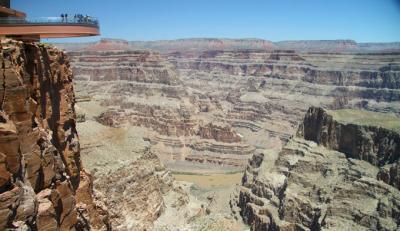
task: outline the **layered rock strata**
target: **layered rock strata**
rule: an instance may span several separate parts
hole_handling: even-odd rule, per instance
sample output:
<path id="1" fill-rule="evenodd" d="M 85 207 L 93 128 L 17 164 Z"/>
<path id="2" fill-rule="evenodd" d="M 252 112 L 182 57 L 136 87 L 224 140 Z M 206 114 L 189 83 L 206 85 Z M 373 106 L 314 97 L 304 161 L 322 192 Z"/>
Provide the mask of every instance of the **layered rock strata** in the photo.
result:
<path id="1" fill-rule="evenodd" d="M 180 74 L 182 80 L 187 86 L 198 90 L 204 95 L 211 97 L 221 105 L 221 111 L 215 111 L 213 117 L 229 124 L 251 142 L 255 132 L 266 134 L 271 138 L 278 137 L 284 144 L 295 132 L 299 122 L 309 106 L 320 106 L 333 109 L 348 108 L 363 108 L 371 111 L 400 113 L 400 106 L 399 73 L 398 65 L 400 57 L 397 53 L 355 54 L 327 53 L 298 53 L 291 50 L 277 50 L 273 51 L 253 50 L 240 50 L 222 51 L 206 51 L 198 56 L 182 53 L 178 56 L 174 53 L 168 55 L 169 60 L 175 65 Z M 260 146 L 259 141 L 256 147 L 271 147 L 275 141 Z"/>
<path id="2" fill-rule="evenodd" d="M 313 141 L 330 149 L 345 153 L 347 158 L 357 159 L 366 161 L 375 166 L 380 167 L 378 178 L 400 189 L 400 174 L 399 170 L 400 148 L 400 137 L 399 133 L 382 127 L 366 126 L 355 124 L 344 124 L 337 121 L 325 111 L 318 108 L 311 107 L 308 111 L 306 115 L 302 126 L 298 132 L 298 135 L 303 137 L 307 140 Z M 400 124 L 400 120 L 397 122 Z"/>
<path id="3" fill-rule="evenodd" d="M 302 130 L 293 138 L 299 123 L 310 106 L 319 106 L 330 109 L 359 108 L 369 111 L 400 114 L 399 69 L 400 57 L 398 53 L 353 54 L 349 53 L 298 53 L 291 50 L 273 50 L 277 47 L 254 50 L 238 50 L 242 45 L 229 49 L 225 46 L 216 51 L 215 44 L 225 45 L 223 41 L 209 40 L 210 46 L 202 44 L 191 49 L 184 45 L 174 48 L 153 47 L 170 53 L 159 54 L 147 51 L 110 51 L 115 48 L 131 50 L 131 44 L 119 41 L 115 47 L 111 42 L 96 44 L 90 52 L 72 52 L 81 108 L 86 112 L 85 121 L 79 124 L 93 129 L 97 126 L 104 127 L 92 136 L 104 137 L 103 128 L 112 133 L 113 141 L 103 145 L 94 142 L 85 148 L 86 157 L 95 156 L 97 162 L 90 166 L 97 180 L 94 185 L 104 194 L 115 194 L 126 185 L 147 185 L 153 196 L 147 197 L 139 190 L 133 193 L 142 199 L 139 203 L 128 195 L 117 197 L 119 205 L 113 208 L 115 221 L 122 230 L 140 226 L 140 222 L 150 224 L 163 209 L 161 197 L 154 176 L 159 171 L 137 168 L 153 158 L 141 158 L 142 153 L 125 148 L 134 140 L 149 141 L 151 153 L 155 153 L 166 163 L 184 161 L 193 171 L 198 165 L 191 162 L 200 162 L 207 168 L 216 163 L 222 169 L 225 165 L 243 167 L 252 153 L 256 153 L 247 168 L 240 195 L 239 204 L 243 218 L 255 230 L 302 229 L 373 229 L 392 230 L 398 227 L 398 170 L 396 138 L 384 129 L 377 129 L 362 125 L 354 126 L 326 116 L 318 117 L 315 127 L 320 135 L 305 135 L 310 131 Z M 351 40 L 324 44 L 346 50 L 358 49 Z M 140 208 L 152 199 L 154 206 L 140 214 L 131 207 Z M 129 133 L 127 140 L 119 133 L 132 129 L 137 131 L 138 139 L 133 139 Z M 118 191 L 109 185 L 112 180 L 118 182 Z M 108 52 L 97 51 L 103 45 L 107 46 Z M 112 175 L 133 179 L 126 182 Z M 146 183 L 134 177 L 140 174 Z M 122 215 L 117 215 L 118 210 L 127 211 Z M 161 217 L 169 217 L 170 213 L 166 212 Z M 111 167 L 110 162 L 122 167 Z M 189 42 L 200 43 L 204 41 L 197 40 Z M 95 114 L 93 123 L 90 113 Z M 107 153 L 115 153 L 111 158 Z"/>
<path id="4" fill-rule="evenodd" d="M 175 181 L 157 157 L 155 152 L 150 149 L 152 145 L 147 140 L 143 140 L 143 133 L 146 133 L 147 128 L 127 125 L 116 127 L 106 126 L 96 121 L 97 112 L 95 103 L 86 101 L 78 103 L 77 109 L 80 113 L 85 112 L 86 120 L 76 125 L 80 135 L 82 150 L 82 159 L 86 167 L 93 174 L 95 195 L 106 198 L 105 203 L 110 213 L 110 219 L 114 229 L 121 230 L 198 230 L 210 223 L 216 223 L 215 216 L 222 217 L 214 210 L 210 213 L 211 207 L 207 207 L 208 213 L 206 211 L 207 199 L 205 194 L 202 198 L 192 195 L 192 189 L 196 187 L 192 183 Z M 237 224 L 229 220 L 234 228 Z M 222 198 L 227 199 L 224 193 Z"/>
<path id="5" fill-rule="evenodd" d="M 84 171 L 80 158 L 80 150 L 79 141 L 75 125 L 76 116 L 74 108 L 75 101 L 72 80 L 73 76 L 67 56 L 53 47 L 47 45 L 17 42 L 10 40 L 1 40 L 0 44 L 1 60 L 2 65 L 0 83 L 0 157 L 1 161 L 0 174 L 0 229 L 37 230 L 60 230 L 107 229 L 109 225 L 107 212 L 95 204 L 98 202 L 92 197 L 90 175 Z"/>
<path id="6" fill-rule="evenodd" d="M 166 63 L 164 59 L 158 53 L 147 51 L 129 51 L 111 52 L 88 52 L 83 54 L 81 53 L 70 53 L 71 56 L 75 57 L 73 69 L 74 73 L 78 73 L 78 80 L 105 81 L 111 81 L 122 80 L 149 83 L 157 83 L 171 85 L 175 85 L 179 83 L 179 79 L 169 63 Z"/>
<path id="7" fill-rule="evenodd" d="M 157 220 L 164 211 L 165 205 L 163 195 L 172 189 L 173 179 L 165 168 L 155 154 L 147 150 L 142 154 L 138 160 L 125 163 L 117 169 L 111 175 L 103 171 L 97 173 L 95 183 L 100 192 L 106 199 L 106 205 L 109 209 L 113 226 L 119 230 L 147 230 L 152 228 L 153 222 Z"/>
<path id="8" fill-rule="evenodd" d="M 371 111 L 400 113 L 399 72 L 398 65 L 400 57 L 397 53 L 355 54 L 325 53 L 298 53 L 292 50 L 222 50 L 195 53 L 188 51 L 175 52 L 162 55 L 154 52 L 144 51 L 72 52 L 74 68 L 77 77 L 77 86 L 85 97 L 98 102 L 109 109 L 98 117 L 98 121 L 109 126 L 124 126 L 124 122 L 136 126 L 145 126 L 156 133 L 146 135 L 153 145 L 160 151 L 174 160 L 185 160 L 206 163 L 218 163 L 239 166 L 245 166 L 244 156 L 249 157 L 250 153 L 246 152 L 239 156 L 235 150 L 250 150 L 269 148 L 279 149 L 294 134 L 302 116 L 310 106 L 320 106 L 333 109 L 348 108 L 363 108 Z M 211 148 L 199 150 L 196 143 L 207 143 L 207 147 L 223 147 L 218 149 Z M 206 124 L 211 124 L 207 136 L 203 131 Z M 269 137 L 264 140 L 258 137 Z"/>
<path id="9" fill-rule="evenodd" d="M 128 124 L 134 126 L 148 128 L 149 134 L 143 134 L 145 138 L 150 140 L 159 156 L 164 156 L 169 161 L 193 161 L 212 164 L 225 164 L 238 167 L 244 166 L 254 147 L 243 142 L 239 134 L 233 130 L 229 123 L 219 120 L 213 120 L 213 112 L 221 109 L 219 102 L 198 92 L 194 89 L 187 88 L 180 79 L 179 74 L 171 63 L 158 53 L 145 51 L 129 51 L 115 52 L 77 52 L 71 53 L 74 61 L 74 71 L 77 77 L 77 86 L 83 94 L 89 95 L 89 100 L 98 101 L 106 110 L 96 117 L 101 124 L 114 127 L 122 127 Z"/>
<path id="10" fill-rule="evenodd" d="M 395 174 L 387 178 L 382 177 L 382 171 L 391 165 L 399 163 L 399 133 L 390 129 L 378 127 L 372 123 L 369 125 L 345 123 L 337 119 L 324 109 L 311 107 L 308 111 L 296 135 L 284 147 L 281 152 L 267 152 L 254 155 L 250 161 L 244 175 L 238 203 L 241 209 L 240 213 L 246 223 L 250 225 L 253 230 L 319 230 L 323 229 L 332 230 L 397 230 L 400 226 L 400 193 L 396 180 L 388 181 L 399 176 Z"/>

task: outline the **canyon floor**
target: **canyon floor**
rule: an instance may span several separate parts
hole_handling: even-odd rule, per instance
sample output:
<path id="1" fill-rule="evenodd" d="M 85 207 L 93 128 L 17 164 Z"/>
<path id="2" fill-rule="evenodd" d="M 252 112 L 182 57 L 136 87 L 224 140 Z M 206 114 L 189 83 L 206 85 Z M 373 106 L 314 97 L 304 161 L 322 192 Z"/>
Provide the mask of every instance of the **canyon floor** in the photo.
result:
<path id="1" fill-rule="evenodd" d="M 155 230 L 174 230 L 178 228 L 184 230 L 221 230 L 227 227 L 231 230 L 247 230 L 246 225 L 240 220 L 235 220 L 232 215 L 229 204 L 241 181 L 244 169 L 234 168 L 221 168 L 217 165 L 192 164 L 183 162 L 179 164 L 167 164 L 169 173 L 175 179 L 172 184 L 168 186 L 172 189 L 165 193 L 160 193 L 164 207 L 162 215 L 155 220 L 150 211 L 139 223 L 154 221 L 150 227 Z M 79 102 L 76 106 L 77 112 L 85 115 L 85 120 L 77 124 L 81 142 L 81 156 L 86 168 L 90 171 L 94 178 L 102 178 L 109 174 L 114 174 L 122 168 L 126 168 L 127 164 L 141 158 L 146 151 L 152 146 L 143 135 L 149 133 L 145 128 L 127 125 L 115 128 L 98 123 L 94 118 L 107 109 L 93 102 Z M 127 216 L 125 220 L 132 219 L 132 224 L 121 222 L 120 226 L 113 226 L 118 230 L 143 229 L 141 225 L 135 224 L 134 218 Z M 100 188 L 97 193 L 105 197 L 101 189 L 108 188 L 103 181 L 94 181 L 94 186 Z M 108 208 L 116 207 L 115 214 L 121 214 L 120 209 L 124 209 L 119 206 L 114 206 L 114 201 L 106 204 Z M 106 182 L 114 187 L 120 183 L 111 180 Z M 127 197 L 122 203 L 131 203 Z M 146 181 L 144 188 L 150 188 Z M 160 184 L 156 182 L 152 184 Z"/>

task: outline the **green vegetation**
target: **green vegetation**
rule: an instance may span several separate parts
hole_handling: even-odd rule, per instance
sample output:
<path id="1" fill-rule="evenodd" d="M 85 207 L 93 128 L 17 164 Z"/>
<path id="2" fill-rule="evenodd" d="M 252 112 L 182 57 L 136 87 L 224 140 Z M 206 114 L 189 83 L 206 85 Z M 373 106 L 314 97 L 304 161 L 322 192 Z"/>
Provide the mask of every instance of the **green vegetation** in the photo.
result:
<path id="1" fill-rule="evenodd" d="M 328 110 L 328 114 L 332 115 L 334 119 L 340 122 L 345 123 L 350 123 L 362 125 L 368 125 L 377 126 L 393 130 L 400 133 L 400 118 L 393 114 L 387 114 L 362 110 L 346 109 L 339 110 Z"/>

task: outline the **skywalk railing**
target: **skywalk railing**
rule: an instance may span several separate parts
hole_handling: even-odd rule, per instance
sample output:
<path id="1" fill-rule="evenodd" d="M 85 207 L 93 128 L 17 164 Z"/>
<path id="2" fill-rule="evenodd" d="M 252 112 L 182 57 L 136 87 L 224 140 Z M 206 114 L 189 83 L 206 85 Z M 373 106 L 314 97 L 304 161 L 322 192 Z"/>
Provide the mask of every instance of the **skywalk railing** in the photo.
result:
<path id="1" fill-rule="evenodd" d="M 55 25 L 53 24 L 62 25 L 83 25 L 88 26 L 99 27 L 99 23 L 97 19 L 97 18 L 86 16 L 82 16 L 84 17 L 70 17 L 66 18 L 58 17 L 52 17 L 30 18 L 26 18 L 28 19 L 22 18 L 12 17 L 4 18 L 0 18 L 0 26 L 3 25 L 9 25 L 13 24 L 24 25 L 33 25 L 31 24 L 40 25 Z"/>

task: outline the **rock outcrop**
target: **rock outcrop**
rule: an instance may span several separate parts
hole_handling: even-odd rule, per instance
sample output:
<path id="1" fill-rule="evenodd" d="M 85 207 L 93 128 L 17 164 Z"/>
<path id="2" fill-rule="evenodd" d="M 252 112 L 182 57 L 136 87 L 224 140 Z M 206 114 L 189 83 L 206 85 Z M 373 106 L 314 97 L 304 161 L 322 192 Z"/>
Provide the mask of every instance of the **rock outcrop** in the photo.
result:
<path id="1" fill-rule="evenodd" d="M 75 101 L 72 80 L 73 76 L 67 56 L 53 47 L 41 44 L 25 43 L 8 40 L 1 40 L 0 45 L 1 58 L 0 101 L 0 229 L 37 230 L 62 230 L 105 229 L 109 226 L 107 212 L 95 206 L 96 201 L 92 198 L 91 191 L 90 175 L 84 171 L 80 158 L 80 149 L 78 136 L 75 125 L 76 116 L 74 106 Z M 87 219 L 83 217 L 84 213 Z"/>
<path id="2" fill-rule="evenodd" d="M 243 179 L 238 204 L 241 209 L 240 213 L 244 220 L 254 230 L 319 230 L 323 229 L 340 230 L 356 229 L 360 230 L 397 230 L 400 226 L 400 191 L 398 185 L 398 175 L 386 175 L 381 173 L 386 169 L 398 164 L 400 159 L 399 150 L 400 141 L 398 132 L 387 128 L 378 127 L 372 122 L 368 125 L 357 123 L 346 123 L 332 113 L 320 108 L 310 107 L 296 135 L 284 147 L 281 152 L 269 152 L 257 154 L 250 160 Z M 390 169 L 390 173 L 397 171 Z"/>
<path id="3" fill-rule="evenodd" d="M 172 189 L 173 179 L 154 153 L 146 150 L 138 160 L 129 162 L 121 166 L 110 174 L 103 171 L 96 174 L 96 186 L 106 199 L 106 205 L 110 213 L 113 226 L 118 230 L 151 230 L 153 223 L 164 211 L 165 207 L 163 195 Z"/>
<path id="4" fill-rule="evenodd" d="M 311 107 L 308 111 L 305 117 L 303 125 L 298 131 L 298 135 L 322 145 L 330 149 L 345 153 L 346 157 L 356 159 L 363 160 L 368 162 L 375 166 L 380 167 L 378 178 L 400 189 L 400 174 L 399 170 L 400 148 L 400 137 L 399 133 L 385 128 L 372 126 L 366 126 L 355 124 L 343 124 L 333 119 L 335 118 L 322 109 Z"/>

